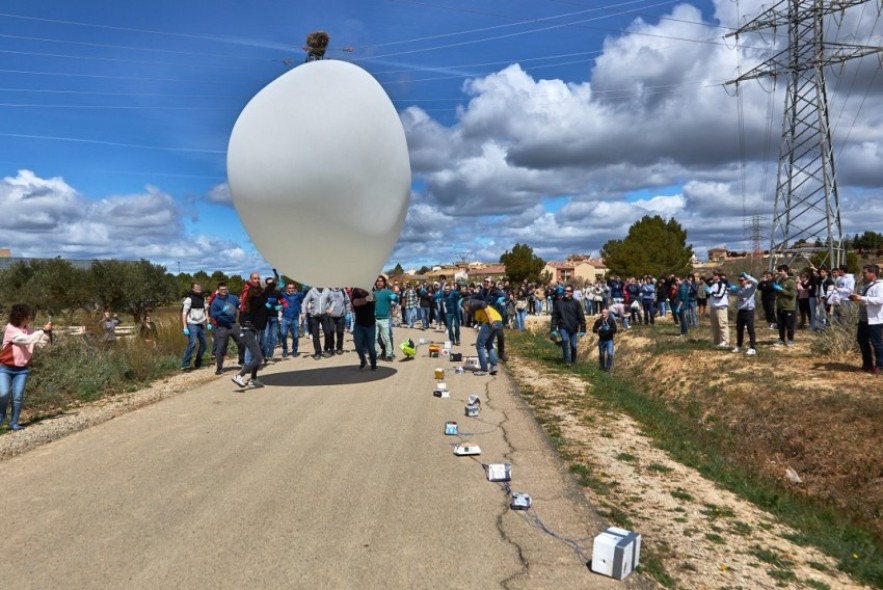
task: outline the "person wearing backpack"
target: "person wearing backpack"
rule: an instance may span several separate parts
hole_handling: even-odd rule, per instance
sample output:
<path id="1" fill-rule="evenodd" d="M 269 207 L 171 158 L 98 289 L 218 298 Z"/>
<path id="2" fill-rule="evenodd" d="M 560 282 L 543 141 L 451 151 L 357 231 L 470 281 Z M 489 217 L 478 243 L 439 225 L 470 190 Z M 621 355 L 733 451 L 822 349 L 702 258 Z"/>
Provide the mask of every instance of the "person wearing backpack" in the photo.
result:
<path id="1" fill-rule="evenodd" d="M 11 400 L 12 410 L 10 424 L 11 430 L 18 431 L 23 429 L 19 422 L 24 400 L 24 392 L 30 369 L 32 355 L 35 348 L 43 348 L 50 343 L 52 328 L 51 320 L 43 325 L 42 329 L 31 332 L 29 325 L 32 315 L 30 308 L 24 304 L 15 304 L 11 308 L 0 351 L 0 425 L 5 420 L 7 408 Z"/>

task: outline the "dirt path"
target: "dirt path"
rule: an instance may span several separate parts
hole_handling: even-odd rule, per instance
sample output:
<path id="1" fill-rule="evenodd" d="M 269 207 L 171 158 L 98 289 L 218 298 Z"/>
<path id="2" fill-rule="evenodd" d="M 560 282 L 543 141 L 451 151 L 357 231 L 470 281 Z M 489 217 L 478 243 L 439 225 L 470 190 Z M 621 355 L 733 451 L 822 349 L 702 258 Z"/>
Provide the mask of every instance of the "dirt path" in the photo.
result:
<path id="1" fill-rule="evenodd" d="M 518 384 L 523 384 L 529 401 L 547 430 L 560 437 L 560 452 L 575 466 L 572 470 L 583 480 L 586 497 L 596 506 L 606 509 L 612 520 L 624 520 L 643 535 L 645 544 L 661 561 L 665 571 L 656 578 L 668 576 L 675 587 L 695 589 L 718 588 L 865 588 L 837 570 L 833 559 L 810 547 L 803 547 L 789 540 L 798 536 L 795 531 L 776 522 L 775 518 L 700 476 L 698 472 L 674 461 L 641 433 L 639 425 L 627 416 L 610 412 L 586 393 L 587 384 L 573 377 L 547 374 L 539 364 L 525 361 L 508 366 Z"/>

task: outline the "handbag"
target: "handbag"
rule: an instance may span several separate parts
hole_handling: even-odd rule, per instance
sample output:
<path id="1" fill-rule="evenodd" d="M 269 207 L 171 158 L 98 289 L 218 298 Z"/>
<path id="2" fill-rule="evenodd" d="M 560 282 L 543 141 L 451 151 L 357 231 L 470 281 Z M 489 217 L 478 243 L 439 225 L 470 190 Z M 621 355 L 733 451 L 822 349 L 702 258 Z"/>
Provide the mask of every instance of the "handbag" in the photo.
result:
<path id="1" fill-rule="evenodd" d="M 517 300 L 517 301 L 515 306 L 517 311 L 523 311 L 527 309 L 527 301 L 522 299 Z"/>

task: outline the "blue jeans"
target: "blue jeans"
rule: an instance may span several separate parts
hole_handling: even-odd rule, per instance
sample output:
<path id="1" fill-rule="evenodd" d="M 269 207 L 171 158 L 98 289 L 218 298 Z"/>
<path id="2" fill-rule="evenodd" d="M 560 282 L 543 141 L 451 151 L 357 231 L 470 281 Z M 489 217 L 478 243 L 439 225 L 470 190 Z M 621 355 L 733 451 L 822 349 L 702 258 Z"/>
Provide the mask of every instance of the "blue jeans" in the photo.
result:
<path id="1" fill-rule="evenodd" d="M 614 339 L 608 340 L 599 340 L 598 347 L 599 345 L 599 365 L 602 371 L 609 371 L 613 368 L 614 354 Z"/>
<path id="2" fill-rule="evenodd" d="M 299 332 L 299 315 L 289 318 L 283 317 L 280 324 L 280 332 L 282 351 L 282 356 L 287 357 L 289 353 L 288 350 L 288 337 L 291 336 L 292 343 L 291 346 L 291 354 L 298 354 Z"/>
<path id="3" fill-rule="evenodd" d="M 668 310 L 668 301 L 664 300 L 660 300 L 662 301 L 658 301 L 659 317 L 665 318 L 663 317 L 665 317 Z"/>
<path id="4" fill-rule="evenodd" d="M 527 309 L 523 310 L 516 310 L 516 314 L 515 318 L 516 322 L 516 329 L 521 330 L 525 330 L 525 325 L 527 313 Z"/>
<path id="5" fill-rule="evenodd" d="M 677 314 L 678 318 L 678 322 L 680 327 L 680 335 L 687 335 L 688 328 L 689 310 L 682 306 Z"/>
<path id="6" fill-rule="evenodd" d="M 278 320 L 274 318 L 275 319 L 269 320 L 264 330 L 264 334 L 262 344 L 262 352 L 265 359 L 272 359 L 280 332 L 280 325 Z"/>
<path id="7" fill-rule="evenodd" d="M 0 424 L 5 419 L 7 407 L 10 401 L 12 402 L 12 411 L 10 423 L 10 427 L 14 430 L 20 429 L 19 422 L 19 418 L 23 403 L 24 391 L 26 383 L 30 370 L 28 367 L 21 368 L 11 367 L 0 365 Z"/>
<path id="8" fill-rule="evenodd" d="M 377 364 L 377 354 L 375 341 L 376 335 L 376 326 L 362 326 L 354 323 L 353 328 L 353 333 L 355 348 L 361 363 L 364 366 L 370 358 L 370 364 L 373 369 Z M 366 352 L 368 356 L 366 360 Z"/>
<path id="9" fill-rule="evenodd" d="M 185 351 L 182 361 L 182 369 L 189 368 L 193 357 L 193 353 L 198 341 L 199 344 L 194 365 L 196 369 L 202 366 L 202 359 L 207 347 L 207 342 L 205 332 L 205 326 L 202 324 L 187 324 L 189 332 L 188 341 L 188 345 Z"/>
<path id="10" fill-rule="evenodd" d="M 697 300 L 690 300 L 689 303 L 687 318 L 688 320 L 688 324 L 693 327 L 698 326 L 697 304 Z"/>
<path id="11" fill-rule="evenodd" d="M 429 326 L 429 315 L 430 307 L 418 307 L 419 316 L 419 320 L 421 321 L 423 329 L 427 329 Z"/>
<path id="12" fill-rule="evenodd" d="M 561 344 L 563 353 L 563 362 L 566 364 L 570 364 L 576 360 L 577 352 L 577 348 L 578 332 L 570 332 L 563 329 L 559 329 L 559 333 L 561 336 L 562 340 Z"/>
<path id="13" fill-rule="evenodd" d="M 642 300 L 642 305 L 644 313 L 643 323 L 646 325 L 651 324 L 655 324 L 655 301 L 651 300 Z"/>
<path id="14" fill-rule="evenodd" d="M 481 324 L 478 334 L 476 344 L 477 353 L 479 358 L 480 367 L 482 371 L 487 371 L 489 360 L 491 367 L 495 367 L 498 363 L 497 353 L 493 346 L 498 332 L 502 331 L 502 322 L 494 322 L 494 325 L 485 324 Z"/>
<path id="15" fill-rule="evenodd" d="M 407 324 L 408 328 L 413 328 L 417 317 L 417 308 L 405 308 L 403 311 L 403 321 Z"/>
<path id="16" fill-rule="evenodd" d="M 448 329 L 448 334 L 449 338 L 452 343 L 460 343 L 460 316 L 459 312 L 446 314 L 446 321 Z"/>

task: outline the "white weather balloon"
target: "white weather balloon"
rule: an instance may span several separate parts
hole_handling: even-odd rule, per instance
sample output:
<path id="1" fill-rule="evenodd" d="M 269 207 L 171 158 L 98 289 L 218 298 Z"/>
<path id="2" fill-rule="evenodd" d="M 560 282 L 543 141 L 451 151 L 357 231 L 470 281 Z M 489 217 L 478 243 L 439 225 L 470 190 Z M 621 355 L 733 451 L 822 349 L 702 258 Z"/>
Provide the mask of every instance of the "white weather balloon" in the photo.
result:
<path id="1" fill-rule="evenodd" d="M 411 178 L 405 134 L 397 112 L 379 83 L 364 70 L 348 62 L 324 60 L 302 64 L 267 85 L 246 105 L 235 124 L 229 142 L 227 160 L 228 181 L 236 209 L 250 237 L 264 258 L 279 270 L 297 281 L 316 286 L 359 286 L 370 289 L 398 239 L 407 212 Z"/>

